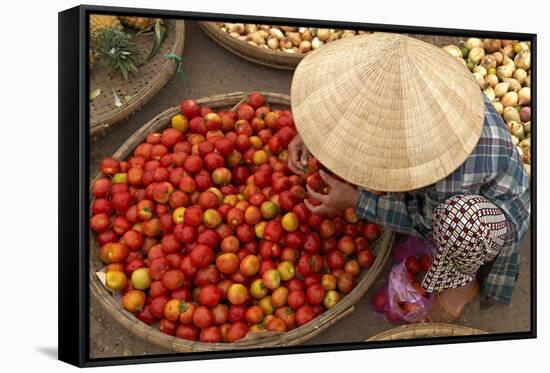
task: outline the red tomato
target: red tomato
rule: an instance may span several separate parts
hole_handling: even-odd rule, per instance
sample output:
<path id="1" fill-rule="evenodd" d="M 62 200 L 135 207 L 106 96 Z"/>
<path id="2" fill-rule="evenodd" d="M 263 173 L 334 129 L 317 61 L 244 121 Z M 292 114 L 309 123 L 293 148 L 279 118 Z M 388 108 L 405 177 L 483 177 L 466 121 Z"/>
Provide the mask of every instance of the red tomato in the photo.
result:
<path id="1" fill-rule="evenodd" d="M 315 313 L 312 307 L 310 306 L 304 305 L 297 309 L 295 313 L 295 317 L 296 321 L 299 326 L 303 325 L 315 318 Z"/>
<path id="2" fill-rule="evenodd" d="M 200 288 L 198 299 L 200 304 L 207 307 L 213 307 L 217 305 L 221 300 L 223 295 L 221 290 L 217 285 L 208 284 Z"/>

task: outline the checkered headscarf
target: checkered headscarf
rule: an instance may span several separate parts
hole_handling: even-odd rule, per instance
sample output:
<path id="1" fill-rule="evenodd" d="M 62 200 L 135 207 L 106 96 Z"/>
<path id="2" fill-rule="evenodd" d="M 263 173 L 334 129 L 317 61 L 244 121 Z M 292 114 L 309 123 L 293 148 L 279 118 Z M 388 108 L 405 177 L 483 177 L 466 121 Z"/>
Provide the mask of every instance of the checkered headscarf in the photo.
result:
<path id="1" fill-rule="evenodd" d="M 500 209 L 483 197 L 475 195 L 455 195 L 436 207 L 433 218 L 433 239 L 439 249 L 433 262 L 422 282 L 422 286 L 429 292 L 440 291 L 447 288 L 454 288 L 462 286 L 474 280 L 476 273 L 483 264 L 492 261 L 497 255 L 503 246 L 507 232 L 506 218 Z"/>

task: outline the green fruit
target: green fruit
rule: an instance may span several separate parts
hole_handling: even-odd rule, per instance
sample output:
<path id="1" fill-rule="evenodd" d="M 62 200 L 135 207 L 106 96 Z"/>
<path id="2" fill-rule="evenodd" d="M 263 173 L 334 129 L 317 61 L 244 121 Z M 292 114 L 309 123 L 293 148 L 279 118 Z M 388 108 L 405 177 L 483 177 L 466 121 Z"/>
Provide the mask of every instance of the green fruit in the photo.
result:
<path id="1" fill-rule="evenodd" d="M 152 281 L 152 279 L 150 275 L 149 268 L 140 268 L 135 270 L 132 274 L 131 279 L 132 286 L 137 289 L 142 290 L 148 289 Z"/>

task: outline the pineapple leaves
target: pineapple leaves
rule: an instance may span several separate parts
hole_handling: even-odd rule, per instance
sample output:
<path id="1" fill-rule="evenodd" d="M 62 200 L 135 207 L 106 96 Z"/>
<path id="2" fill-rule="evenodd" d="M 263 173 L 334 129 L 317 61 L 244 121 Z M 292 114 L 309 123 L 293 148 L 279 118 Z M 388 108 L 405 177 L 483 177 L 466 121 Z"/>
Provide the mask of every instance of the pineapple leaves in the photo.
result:
<path id="1" fill-rule="evenodd" d="M 131 36 L 114 28 L 102 29 L 98 37 L 98 53 L 100 56 L 102 61 L 109 66 L 112 70 L 120 73 L 125 80 L 127 80 L 130 74 L 138 72 L 136 60 L 138 56 L 138 51 L 135 45 L 131 39 Z"/>
<path id="2" fill-rule="evenodd" d="M 174 60 L 176 64 L 176 74 L 178 74 L 183 80 L 185 77 L 185 75 L 183 67 L 183 62 L 184 60 L 182 56 L 177 55 L 173 53 L 168 53 L 164 55 L 165 58 Z"/>
<path id="3" fill-rule="evenodd" d="M 153 46 L 149 55 L 146 59 L 145 62 L 149 62 L 153 59 L 160 49 L 161 45 L 165 38 L 166 34 L 166 27 L 163 26 L 160 19 L 157 19 L 154 28 L 154 41 Z"/>

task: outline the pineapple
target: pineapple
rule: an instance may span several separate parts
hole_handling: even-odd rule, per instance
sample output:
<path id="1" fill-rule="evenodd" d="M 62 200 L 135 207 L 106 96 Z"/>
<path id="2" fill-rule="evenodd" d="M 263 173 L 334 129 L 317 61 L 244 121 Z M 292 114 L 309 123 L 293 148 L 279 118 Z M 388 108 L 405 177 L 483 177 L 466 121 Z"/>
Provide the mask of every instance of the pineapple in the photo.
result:
<path id="1" fill-rule="evenodd" d="M 154 20 L 153 18 L 141 17 L 137 17 L 121 16 L 120 19 L 124 25 L 128 26 L 135 29 L 142 31 L 150 29 L 153 25 L 154 24 Z"/>
<path id="2" fill-rule="evenodd" d="M 138 72 L 137 64 L 138 52 L 137 48 L 131 39 L 131 36 L 115 28 L 105 28 L 98 33 L 96 50 L 99 60 L 110 67 L 113 71 L 120 72 L 124 79 L 127 80 L 130 74 Z"/>
<path id="3" fill-rule="evenodd" d="M 95 45 L 97 41 L 99 33 L 104 29 L 111 29 L 122 30 L 122 24 L 117 16 L 103 15 L 90 15 L 89 22 L 90 35 L 90 39 L 91 43 Z"/>

